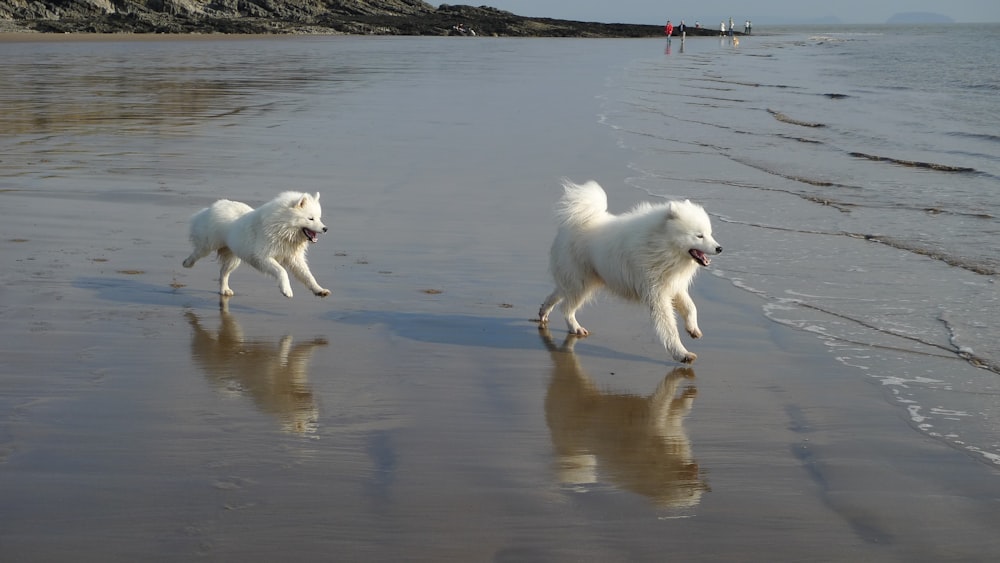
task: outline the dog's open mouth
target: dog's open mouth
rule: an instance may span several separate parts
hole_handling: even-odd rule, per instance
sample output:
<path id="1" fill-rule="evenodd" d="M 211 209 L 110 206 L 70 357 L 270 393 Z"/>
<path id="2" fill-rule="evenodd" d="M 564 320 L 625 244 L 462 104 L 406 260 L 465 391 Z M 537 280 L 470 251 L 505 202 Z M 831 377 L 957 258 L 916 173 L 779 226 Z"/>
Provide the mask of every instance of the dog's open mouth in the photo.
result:
<path id="1" fill-rule="evenodd" d="M 303 228 L 302 231 L 305 236 L 313 243 L 318 242 L 318 233 L 307 228 Z"/>
<path id="2" fill-rule="evenodd" d="M 709 257 L 703 252 L 697 249 L 690 249 L 689 254 L 700 264 L 707 267 L 711 261 Z"/>

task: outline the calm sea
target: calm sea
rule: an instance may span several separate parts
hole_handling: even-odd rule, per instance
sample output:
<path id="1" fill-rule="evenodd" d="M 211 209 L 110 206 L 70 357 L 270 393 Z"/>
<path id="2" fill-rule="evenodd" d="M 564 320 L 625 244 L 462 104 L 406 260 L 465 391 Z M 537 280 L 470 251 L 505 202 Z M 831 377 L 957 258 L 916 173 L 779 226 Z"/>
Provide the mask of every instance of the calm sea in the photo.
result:
<path id="1" fill-rule="evenodd" d="M 738 42 L 698 39 L 664 41 L 661 54 L 631 61 L 620 77 L 611 80 L 603 119 L 631 155 L 631 185 L 656 196 L 698 198 L 715 215 L 719 237 L 728 251 L 713 272 L 761 298 L 766 315 L 777 322 L 816 334 L 839 359 L 879 381 L 921 430 L 1000 464 L 1000 286 L 1000 73 L 1000 25 L 949 25 L 932 27 L 868 26 L 774 29 Z"/>

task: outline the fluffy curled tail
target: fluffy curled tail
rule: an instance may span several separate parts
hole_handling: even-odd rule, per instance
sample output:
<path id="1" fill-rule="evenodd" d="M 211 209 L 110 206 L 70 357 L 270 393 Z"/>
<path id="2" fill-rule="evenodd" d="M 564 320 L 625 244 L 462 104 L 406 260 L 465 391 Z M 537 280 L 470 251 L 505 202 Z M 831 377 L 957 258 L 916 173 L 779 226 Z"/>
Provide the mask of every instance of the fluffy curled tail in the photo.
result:
<path id="1" fill-rule="evenodd" d="M 563 179 L 562 183 L 564 190 L 564 194 L 557 204 L 556 214 L 561 224 L 570 227 L 581 226 L 607 214 L 607 197 L 605 192 L 597 182 L 589 181 L 581 185 L 575 184 L 567 179 Z"/>

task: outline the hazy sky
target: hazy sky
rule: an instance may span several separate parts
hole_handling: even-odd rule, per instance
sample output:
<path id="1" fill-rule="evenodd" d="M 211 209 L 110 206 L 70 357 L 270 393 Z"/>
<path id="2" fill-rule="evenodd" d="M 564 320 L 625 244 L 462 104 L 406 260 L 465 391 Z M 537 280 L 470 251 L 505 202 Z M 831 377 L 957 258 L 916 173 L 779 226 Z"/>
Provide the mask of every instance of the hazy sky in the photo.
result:
<path id="1" fill-rule="evenodd" d="M 491 6 L 525 16 L 604 22 L 658 24 L 670 19 L 676 22 L 683 19 L 690 24 L 699 19 L 704 26 L 731 17 L 742 22 L 749 18 L 757 25 L 815 20 L 832 16 L 844 23 L 882 23 L 897 12 L 929 12 L 943 14 L 958 22 L 1000 22 L 1000 0 L 786 0 L 681 0 L 677 1 L 663 0 L 476 0 L 462 3 Z"/>

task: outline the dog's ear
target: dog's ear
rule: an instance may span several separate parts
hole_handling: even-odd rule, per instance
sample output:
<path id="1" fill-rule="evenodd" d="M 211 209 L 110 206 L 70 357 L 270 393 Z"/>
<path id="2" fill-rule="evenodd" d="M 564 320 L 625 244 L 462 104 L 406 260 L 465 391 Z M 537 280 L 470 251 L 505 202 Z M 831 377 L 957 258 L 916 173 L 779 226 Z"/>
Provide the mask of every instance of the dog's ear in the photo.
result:
<path id="1" fill-rule="evenodd" d="M 316 192 L 314 196 L 314 199 L 318 202 L 320 198 L 320 193 L 318 192 Z"/>
<path id="2" fill-rule="evenodd" d="M 667 204 L 665 217 L 663 218 L 667 221 L 674 220 L 678 218 L 677 203 L 672 201 Z"/>
<path id="3" fill-rule="evenodd" d="M 301 208 L 305 207 L 308 203 L 309 194 L 302 194 L 302 195 L 296 204 L 295 207 Z"/>

